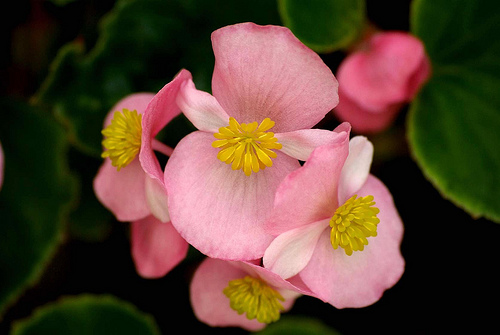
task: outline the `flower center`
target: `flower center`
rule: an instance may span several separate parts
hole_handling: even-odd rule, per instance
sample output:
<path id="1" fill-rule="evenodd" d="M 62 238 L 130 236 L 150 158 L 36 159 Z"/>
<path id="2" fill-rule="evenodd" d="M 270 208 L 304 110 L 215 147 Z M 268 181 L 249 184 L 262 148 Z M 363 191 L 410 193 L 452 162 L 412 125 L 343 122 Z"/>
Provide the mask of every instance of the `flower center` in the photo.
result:
<path id="1" fill-rule="evenodd" d="M 229 299 L 231 308 L 240 314 L 246 313 L 246 317 L 250 320 L 255 319 L 262 323 L 270 323 L 279 320 L 280 316 L 280 312 L 285 309 L 280 302 L 285 300 L 280 293 L 259 279 L 247 276 L 241 279 L 231 280 L 223 292 Z"/>
<path id="2" fill-rule="evenodd" d="M 242 169 L 246 176 L 250 176 L 252 171 L 256 173 L 260 170 L 273 165 L 272 158 L 276 158 L 277 154 L 271 149 L 281 149 L 282 145 L 278 143 L 272 132 L 266 132 L 276 124 L 267 117 L 259 124 L 254 122 L 248 124 L 242 123 L 238 123 L 234 118 L 230 117 L 228 127 L 223 127 L 219 128 L 219 133 L 215 133 L 213 137 L 218 138 L 212 144 L 213 147 L 220 148 L 217 158 L 222 161 L 231 165 L 233 170 L 237 170 Z"/>
<path id="3" fill-rule="evenodd" d="M 375 205 L 374 198 L 372 195 L 358 198 L 355 194 L 340 207 L 336 211 L 330 221 L 331 232 L 330 236 L 331 244 L 335 250 L 340 246 L 343 248 L 347 255 L 351 256 L 353 251 L 363 251 L 364 245 L 368 245 L 367 237 L 373 236 L 377 236 L 377 226 L 380 221 L 377 217 L 379 210 Z"/>
<path id="4" fill-rule="evenodd" d="M 117 167 L 118 171 L 129 164 L 136 156 L 139 152 L 141 145 L 141 139 L 142 127 L 141 123 L 142 119 L 142 115 L 138 114 L 136 110 L 130 111 L 124 108 L 122 112 L 118 111 L 115 112 L 111 124 L 104 129 L 101 133 L 106 137 L 102 142 L 102 144 L 107 150 L 102 153 L 101 157 L 103 158 L 110 157 L 113 166 Z"/>

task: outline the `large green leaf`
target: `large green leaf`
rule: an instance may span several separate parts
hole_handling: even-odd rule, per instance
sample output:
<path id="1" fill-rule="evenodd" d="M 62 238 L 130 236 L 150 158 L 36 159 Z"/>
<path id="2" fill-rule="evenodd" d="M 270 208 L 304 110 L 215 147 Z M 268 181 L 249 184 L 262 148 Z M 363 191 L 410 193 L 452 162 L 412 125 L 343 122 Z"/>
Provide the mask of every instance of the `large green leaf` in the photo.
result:
<path id="1" fill-rule="evenodd" d="M 357 39 L 365 26 L 366 16 L 365 11 L 365 0 L 279 0 L 279 11 L 285 25 L 290 28 L 297 37 L 305 44 L 317 52 L 330 52 L 347 47 Z"/>
<path id="2" fill-rule="evenodd" d="M 18 335 L 65 335 L 69 334 L 74 335 L 108 335 L 112 334 L 129 335 L 141 334 L 142 335 L 159 334 L 158 327 L 152 317 L 139 311 L 131 304 L 110 296 L 81 295 L 74 297 L 67 297 L 55 303 L 43 307 L 37 310 L 32 317 L 15 323 L 11 335 Z"/>
<path id="3" fill-rule="evenodd" d="M 68 148 L 64 131 L 58 123 L 50 118 L 48 114 L 39 112 L 21 102 L 0 101 L 0 138 L 5 156 L 4 184 L 0 192 L 0 314 L 27 286 L 32 284 L 40 277 L 45 265 L 50 259 L 62 238 L 64 223 L 74 198 L 75 182 L 69 171 L 65 155 Z"/>
<path id="4" fill-rule="evenodd" d="M 432 77 L 411 105 L 408 121 L 410 145 L 415 158 L 425 174 L 443 195 L 476 217 L 483 216 L 495 221 L 500 222 L 500 127 L 500 39 L 498 33 L 500 29 L 500 2 L 485 0 L 452 1 L 448 0 L 418 0 L 413 3 L 412 14 L 412 32 L 423 41 L 432 63 Z"/>
<path id="5" fill-rule="evenodd" d="M 225 25 L 246 21 L 251 21 L 262 24 L 277 23 L 279 19 L 275 1 L 264 0 L 252 1 L 194 0 L 120 0 L 113 9 L 101 22 L 99 38 L 91 50 L 87 51 L 81 41 L 68 44 L 61 49 L 53 63 L 50 73 L 34 100 L 37 104 L 46 104 L 53 108 L 56 115 L 69 131 L 70 139 L 76 147 L 88 154 L 98 156 L 101 149 L 102 136 L 100 132 L 105 115 L 118 100 L 131 93 L 142 91 L 156 92 L 169 82 L 182 67 L 190 70 L 198 89 L 209 90 L 214 59 L 211 46 L 210 35 L 212 31 Z"/>
<path id="6" fill-rule="evenodd" d="M 282 317 L 278 322 L 269 325 L 264 329 L 256 334 L 263 335 L 277 335 L 281 334 L 294 335 L 341 335 L 338 332 L 330 328 L 318 320 L 311 318 L 299 316 L 293 316 L 287 315 Z"/>

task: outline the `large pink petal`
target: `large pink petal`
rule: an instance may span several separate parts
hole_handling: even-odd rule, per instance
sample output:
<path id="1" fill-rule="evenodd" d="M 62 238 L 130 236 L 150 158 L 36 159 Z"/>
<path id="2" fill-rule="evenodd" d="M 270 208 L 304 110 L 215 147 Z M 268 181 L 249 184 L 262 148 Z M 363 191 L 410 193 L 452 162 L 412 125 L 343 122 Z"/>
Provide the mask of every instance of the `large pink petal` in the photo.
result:
<path id="1" fill-rule="evenodd" d="M 263 257 L 263 262 L 264 266 L 273 272 L 286 279 L 296 275 L 307 265 L 314 252 L 317 242 L 321 234 L 329 224 L 329 218 L 318 222 L 313 223 L 290 230 L 277 236 L 271 243 L 267 249 Z"/>
<path id="2" fill-rule="evenodd" d="M 184 115 L 192 122 L 194 126 L 200 130 L 206 131 L 214 133 L 218 132 L 218 128 L 227 126 L 229 121 L 229 117 L 214 97 L 208 93 L 196 89 L 192 80 L 189 80 L 182 85 L 180 92 L 177 98 L 177 102 Z"/>
<path id="3" fill-rule="evenodd" d="M 339 203 L 342 204 L 358 191 L 365 183 L 370 171 L 373 154 L 373 145 L 365 136 L 356 136 L 351 139 L 349 143 L 349 154 L 342 169 L 339 186 Z"/>
<path id="4" fill-rule="evenodd" d="M 373 35 L 366 44 L 365 48 L 348 56 L 339 67 L 337 75 L 340 85 L 345 93 L 358 104 L 361 108 L 369 110 L 381 110 L 392 104 L 408 101 L 415 92 L 415 81 L 410 86 L 410 80 L 414 75 L 416 71 L 423 71 L 422 64 L 426 57 L 423 44 L 418 39 L 407 33 L 401 32 L 385 32 Z M 417 76 L 420 80 L 425 77 Z"/>
<path id="5" fill-rule="evenodd" d="M 383 131 L 391 125 L 396 117 L 402 106 L 402 103 L 393 104 L 382 107 L 378 110 L 366 109 L 359 105 L 357 101 L 346 94 L 342 85 L 339 88 L 339 94 L 340 100 L 338 106 L 332 111 L 340 121 L 348 121 L 352 126 L 353 131 L 363 134 L 375 133 Z"/>
<path id="6" fill-rule="evenodd" d="M 149 216 L 141 220 L 137 221 L 131 223 L 131 252 L 138 273 L 145 278 L 158 278 L 164 276 L 184 259 L 188 250 L 188 243 L 179 235 L 170 222 L 166 223 L 162 223 L 152 216 Z"/>
<path id="7" fill-rule="evenodd" d="M 255 331 L 263 328 L 267 325 L 254 320 L 248 320 L 244 314 L 240 315 L 235 311 L 230 308 L 229 300 L 223 293 L 224 288 L 228 286 L 229 281 L 242 278 L 248 275 L 261 278 L 269 284 L 277 288 L 286 300 L 282 303 L 286 310 L 290 309 L 299 293 L 293 291 L 298 289 L 278 276 L 259 266 L 246 263 L 238 263 L 225 261 L 211 258 L 207 258 L 200 264 L 193 277 L 190 287 L 190 297 L 193 310 L 197 318 L 203 322 L 213 327 L 218 326 L 226 327 L 231 326 L 241 327 L 251 331 Z"/>
<path id="8" fill-rule="evenodd" d="M 215 66 L 212 81 L 213 94 L 227 113 L 235 118 L 241 123 L 260 122 L 267 117 L 276 122 L 273 131 L 278 133 L 310 128 L 321 120 L 338 103 L 337 80 L 318 55 L 304 45 L 286 27 L 272 26 L 261 26 L 251 23 L 243 23 L 222 28 L 212 33 L 212 41 L 215 58 Z"/>
<path id="9" fill-rule="evenodd" d="M 165 184 L 169 192 L 169 209 L 172 222 L 181 235 L 192 245 L 206 255 L 218 258 L 238 260 L 246 260 L 260 258 L 273 237 L 264 232 L 263 225 L 272 209 L 275 190 L 287 174 L 300 166 L 298 161 L 279 152 L 277 158 L 273 160 L 273 166 L 247 176 L 240 170 L 233 171 L 230 166 L 217 159 L 218 149 L 212 147 L 213 134 L 197 131 L 188 135 L 180 141 L 168 162 L 165 171 Z"/>
<path id="10" fill-rule="evenodd" d="M 347 256 L 344 251 L 340 249 L 334 250 L 331 245 L 328 229 L 323 233 L 318 242 L 314 253 L 309 263 L 300 274 L 305 284 L 321 299 L 338 308 L 355 307 L 363 307 L 374 303 L 379 300 L 385 290 L 395 285 L 403 274 L 405 262 L 400 252 L 400 245 L 403 234 L 403 225 L 389 192 L 382 182 L 370 175 L 366 183 L 359 191 L 359 196 L 373 195 L 380 212 L 378 216 L 380 220 L 377 231 L 378 236 L 368 238 L 369 244 L 361 251 L 355 251 L 351 256 Z"/>
<path id="11" fill-rule="evenodd" d="M 274 209 L 269 219 L 265 225 L 266 231 L 274 235 L 278 235 L 292 229 L 331 217 L 337 206 L 338 186 L 341 170 L 348 153 L 348 135 L 344 133 L 344 142 L 322 146 L 315 149 L 305 164 L 299 169 L 289 174 L 279 186 L 275 196 Z"/>
<path id="12" fill-rule="evenodd" d="M 145 180 L 146 176 L 137 158 L 128 165 L 119 171 L 111 165 L 110 159 L 105 159 L 96 176 L 93 182 L 94 191 L 100 202 L 114 214 L 119 221 L 132 221 L 141 219 L 150 214 L 150 210 L 147 204 L 145 192 Z"/>
<path id="13" fill-rule="evenodd" d="M 142 137 L 141 148 L 139 156 L 140 161 L 143 168 L 146 173 L 153 178 L 157 179 L 163 185 L 163 171 L 153 151 L 152 145 L 152 141 L 159 131 L 175 117 L 180 114 L 180 110 L 176 103 L 177 95 L 182 84 L 186 81 L 191 79 L 191 75 L 189 71 L 185 70 L 181 70 L 173 80 L 162 88 L 154 97 L 150 102 L 145 111 L 142 118 Z"/>
<path id="14" fill-rule="evenodd" d="M 345 138 L 345 134 L 341 132 L 331 131 L 323 129 L 304 129 L 283 133 L 279 133 L 275 136 L 282 145 L 281 151 L 292 157 L 303 161 L 307 160 L 314 149 L 319 146 L 341 141 Z"/>

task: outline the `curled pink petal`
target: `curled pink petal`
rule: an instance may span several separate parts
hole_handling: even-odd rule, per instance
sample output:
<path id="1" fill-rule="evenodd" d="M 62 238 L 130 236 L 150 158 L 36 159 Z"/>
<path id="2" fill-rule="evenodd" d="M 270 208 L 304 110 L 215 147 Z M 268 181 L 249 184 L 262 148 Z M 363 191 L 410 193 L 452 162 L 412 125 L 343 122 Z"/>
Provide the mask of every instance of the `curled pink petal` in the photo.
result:
<path id="1" fill-rule="evenodd" d="M 225 111 L 240 122 L 259 122 L 268 117 L 276 123 L 273 131 L 277 133 L 310 128 L 321 120 L 338 102 L 337 88 L 338 84 L 330 69 L 326 66 L 318 55 L 304 45 L 286 27 L 272 26 L 261 26 L 251 23 L 244 23 L 224 27 L 212 33 L 212 41 L 215 57 L 215 66 L 212 81 L 212 93 Z"/>
<path id="2" fill-rule="evenodd" d="M 373 145 L 366 137 L 360 136 L 356 136 L 351 139 L 349 143 L 349 154 L 342 169 L 339 186 L 339 203 L 342 204 L 358 191 L 365 183 L 370 171 L 373 154 Z"/>
<path id="3" fill-rule="evenodd" d="M 191 75 L 189 71 L 185 70 L 181 70 L 173 80 L 162 88 L 154 97 L 147 106 L 142 118 L 142 138 L 141 147 L 139 155 L 139 159 L 144 170 L 149 176 L 156 179 L 162 184 L 163 182 L 163 171 L 153 151 L 152 145 L 152 141 L 159 131 L 169 122 L 181 112 L 176 103 L 177 95 L 182 84 L 186 81 L 191 79 Z"/>
<path id="4" fill-rule="evenodd" d="M 188 243 L 179 235 L 170 222 L 166 223 L 162 223 L 152 216 L 148 216 L 145 218 L 131 223 L 131 240 L 132 246 L 131 250 L 133 259 L 138 273 L 145 278 L 157 278 L 162 277 L 169 272 L 185 258 L 188 250 Z"/>
<path id="5" fill-rule="evenodd" d="M 321 221 L 296 228 L 279 235 L 273 240 L 267 249 L 263 257 L 263 263 L 266 268 L 284 278 L 287 279 L 296 275 L 307 265 L 311 258 L 315 249 L 318 240 L 321 235 L 329 225 L 329 218 Z"/>
<path id="6" fill-rule="evenodd" d="M 297 160 L 278 152 L 277 158 L 273 160 L 273 166 L 247 176 L 240 170 L 232 170 L 230 166 L 217 159 L 218 149 L 210 146 L 214 139 L 213 134 L 197 131 L 188 135 L 179 142 L 168 162 L 165 171 L 165 185 L 169 191 L 168 206 L 172 222 L 181 235 L 198 250 L 211 257 L 236 260 L 247 260 L 261 258 L 273 237 L 265 232 L 263 226 L 272 209 L 275 190 L 286 175 L 300 166 Z"/>
<path id="7" fill-rule="evenodd" d="M 300 274 L 303 281 L 319 298 L 338 308 L 357 307 L 363 307 L 374 303 L 379 300 L 385 290 L 395 285 L 403 274 L 405 263 L 400 251 L 400 246 L 403 233 L 403 225 L 389 192 L 385 186 L 376 178 L 370 175 L 365 184 L 358 192 L 360 196 L 373 195 L 380 212 L 377 216 L 380 220 L 377 230 L 377 237 L 369 237 L 369 242 L 363 251 L 358 251 L 349 256 L 340 248 L 335 250 L 332 248 L 328 229 L 323 233 L 318 242 L 311 260 Z"/>
<path id="8" fill-rule="evenodd" d="M 205 92 L 197 90 L 192 80 L 189 80 L 183 84 L 176 101 L 186 117 L 192 122 L 194 126 L 200 130 L 216 133 L 219 128 L 227 126 L 229 119 L 229 117 L 219 104 L 217 100 L 211 95 Z"/>

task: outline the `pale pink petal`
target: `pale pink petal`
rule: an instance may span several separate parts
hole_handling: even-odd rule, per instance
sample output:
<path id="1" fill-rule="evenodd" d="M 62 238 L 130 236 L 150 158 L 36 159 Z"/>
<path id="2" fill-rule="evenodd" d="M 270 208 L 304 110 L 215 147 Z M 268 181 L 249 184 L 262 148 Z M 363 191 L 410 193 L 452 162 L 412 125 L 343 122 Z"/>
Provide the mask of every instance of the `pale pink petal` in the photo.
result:
<path id="1" fill-rule="evenodd" d="M 189 246 L 187 242 L 179 235 L 170 222 L 166 223 L 162 223 L 152 216 L 149 216 L 141 220 L 137 221 L 131 223 L 131 253 L 138 273 L 145 278 L 156 278 L 163 277 L 183 260 L 186 256 Z"/>
<path id="2" fill-rule="evenodd" d="M 177 103 L 184 114 L 193 124 L 197 129 L 214 133 L 218 132 L 218 128 L 227 126 L 229 121 L 229 116 L 222 108 L 213 96 L 205 92 L 197 90 L 192 80 L 190 80 L 184 83 L 177 98 Z"/>
<path id="3" fill-rule="evenodd" d="M 292 229 L 331 217 L 337 207 L 338 186 L 341 170 L 348 153 L 348 136 L 345 132 L 344 141 L 333 145 L 327 145 L 316 148 L 307 161 L 301 168 L 289 174 L 280 185 L 276 193 L 273 212 L 265 225 L 266 231 L 274 235 L 278 235 Z"/>
<path id="4" fill-rule="evenodd" d="M 296 275 L 307 265 L 315 249 L 318 240 L 321 234 L 329 224 L 329 219 L 313 223 L 290 230 L 276 237 L 267 248 L 263 258 L 263 263 L 266 268 L 282 277 L 286 279 Z"/>
<path id="5" fill-rule="evenodd" d="M 237 327 L 241 327 L 250 331 L 255 331 L 264 328 L 266 324 L 261 323 L 256 320 L 248 320 L 245 314 L 240 315 L 230 307 L 229 299 L 224 295 L 223 291 L 228 285 L 231 280 L 243 278 L 247 275 L 246 271 L 229 263 L 221 260 L 210 258 L 206 258 L 197 269 L 190 284 L 190 299 L 193 310 L 197 318 L 201 321 L 213 327 L 227 327 L 232 326 Z"/>
<path id="6" fill-rule="evenodd" d="M 180 114 L 180 110 L 176 103 L 176 98 L 182 83 L 191 79 L 191 75 L 189 71 L 185 70 L 181 70 L 172 81 L 164 86 L 154 97 L 150 102 L 145 111 L 142 118 L 142 139 L 139 157 L 142 167 L 147 174 L 151 177 L 156 179 L 163 185 L 163 171 L 156 157 L 152 147 L 152 141 L 159 131 L 175 117 Z"/>
<path id="7" fill-rule="evenodd" d="M 415 83 L 410 84 L 410 78 L 414 77 L 415 72 L 422 69 L 422 62 L 426 57 L 423 44 L 418 39 L 407 33 L 401 32 L 384 32 L 372 36 L 366 44 L 365 48 L 348 56 L 340 65 L 337 73 L 340 86 L 345 94 L 363 109 L 376 111 L 385 109 L 392 104 L 408 101 L 415 92 Z M 422 75 L 417 77 L 421 79 Z"/>
<path id="8" fill-rule="evenodd" d="M 272 210 L 275 190 L 288 173 L 300 167 L 298 161 L 279 152 L 277 158 L 273 159 L 273 166 L 247 176 L 240 170 L 233 171 L 230 166 L 217 159 L 218 150 L 210 145 L 216 139 L 209 133 L 197 131 L 188 135 L 180 141 L 168 162 L 165 171 L 165 185 L 169 191 L 168 203 L 171 220 L 178 231 L 188 242 L 203 253 L 211 257 L 238 260 L 246 260 L 260 258 L 273 238 L 264 231 L 263 225 Z"/>
<path id="9" fill-rule="evenodd" d="M 2 188 L 4 175 L 4 155 L 2 147 L 0 142 L 0 189 Z"/>
<path id="10" fill-rule="evenodd" d="M 275 136 L 282 145 L 281 151 L 286 154 L 302 161 L 306 161 L 312 152 L 316 147 L 341 141 L 345 138 L 345 134 L 322 129 L 303 129 L 290 132 L 274 134 Z"/>
<path id="11" fill-rule="evenodd" d="M 338 106 L 332 111 L 340 121 L 348 121 L 352 126 L 352 130 L 358 133 L 367 134 L 380 132 L 388 128 L 393 122 L 402 106 L 402 103 L 393 104 L 384 107 L 378 110 L 368 110 L 358 105 L 356 101 L 348 96 L 344 91 L 343 86 L 339 86 L 339 94 L 340 100 Z"/>
<path id="12" fill-rule="evenodd" d="M 237 119 L 240 123 L 259 122 L 268 117 L 277 123 L 272 130 L 277 133 L 310 128 L 321 120 L 338 102 L 337 88 L 338 84 L 329 67 L 325 65 L 319 56 L 300 42 L 287 28 L 276 26 L 261 26 L 251 23 L 243 23 L 222 28 L 212 33 L 212 41 L 215 58 L 215 66 L 212 81 L 212 91 L 222 107 L 229 115 Z"/>
<path id="13" fill-rule="evenodd" d="M 350 257 L 341 249 L 334 250 L 330 242 L 329 231 L 327 230 L 322 234 L 309 263 L 300 274 L 305 284 L 321 299 L 338 308 L 355 307 L 363 307 L 374 303 L 379 300 L 385 290 L 396 284 L 404 272 L 405 263 L 400 251 L 400 246 L 403 234 L 403 225 L 389 192 L 382 182 L 370 175 L 365 184 L 359 191 L 359 196 L 373 195 L 380 212 L 378 216 L 380 220 L 377 231 L 378 236 L 368 238 L 369 244 L 361 251 L 355 251 Z"/>
<path id="14" fill-rule="evenodd" d="M 124 108 L 132 111 L 135 110 L 140 114 L 143 114 L 147 107 L 150 102 L 154 96 L 154 93 L 149 93 L 143 92 L 145 93 L 137 93 L 131 94 L 125 97 L 119 101 L 112 107 L 110 111 L 107 115 L 104 122 L 103 128 L 107 127 L 111 122 L 114 116 L 114 113 L 117 111 L 121 112 Z"/>
<path id="15" fill-rule="evenodd" d="M 349 154 L 342 169 L 339 186 L 339 204 L 343 204 L 347 200 L 353 195 L 364 185 L 369 174 L 373 155 L 373 145 L 365 136 L 356 136 L 351 139 L 349 143 Z"/>
<path id="16" fill-rule="evenodd" d="M 131 163 L 123 168 L 119 171 L 112 165 L 110 159 L 105 159 L 98 172 L 93 182 L 94 191 L 100 202 L 114 214 L 119 221 L 132 221 L 141 219 L 150 214 L 150 210 L 147 204 L 145 192 L 145 180 L 146 176 L 137 157 Z"/>
<path id="17" fill-rule="evenodd" d="M 163 184 L 158 180 L 146 175 L 145 182 L 145 190 L 147 203 L 150 209 L 152 214 L 159 220 L 164 223 L 170 221 L 170 218 L 168 208 L 168 197 Z"/>

